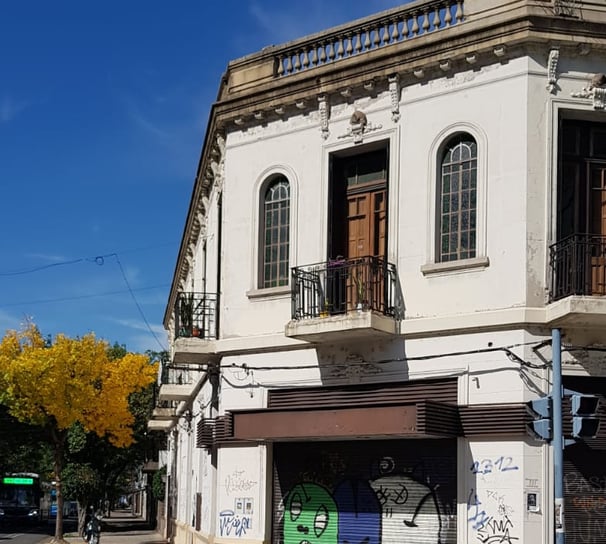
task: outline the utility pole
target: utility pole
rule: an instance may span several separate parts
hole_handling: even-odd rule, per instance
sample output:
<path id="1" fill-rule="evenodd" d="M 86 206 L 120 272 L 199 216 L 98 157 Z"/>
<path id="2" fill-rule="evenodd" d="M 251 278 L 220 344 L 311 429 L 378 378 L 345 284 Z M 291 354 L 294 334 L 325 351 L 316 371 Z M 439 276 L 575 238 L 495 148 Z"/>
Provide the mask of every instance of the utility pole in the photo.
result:
<path id="1" fill-rule="evenodd" d="M 563 484 L 563 460 L 564 444 L 562 424 L 562 400 L 563 396 L 562 375 L 561 352 L 561 330 L 552 328 L 552 388 L 553 440 L 554 470 L 554 502 L 555 540 L 556 544 L 565 544 L 564 507 Z"/>

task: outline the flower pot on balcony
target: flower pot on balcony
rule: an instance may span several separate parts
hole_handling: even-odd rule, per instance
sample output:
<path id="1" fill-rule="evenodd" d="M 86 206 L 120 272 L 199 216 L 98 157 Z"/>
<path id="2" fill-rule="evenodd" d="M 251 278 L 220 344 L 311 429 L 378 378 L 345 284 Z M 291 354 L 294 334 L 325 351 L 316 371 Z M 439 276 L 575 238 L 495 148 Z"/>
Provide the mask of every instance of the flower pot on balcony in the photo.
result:
<path id="1" fill-rule="evenodd" d="M 192 330 L 192 337 L 199 337 L 201 334 L 201 332 L 199 328 L 197 327 L 193 327 Z"/>

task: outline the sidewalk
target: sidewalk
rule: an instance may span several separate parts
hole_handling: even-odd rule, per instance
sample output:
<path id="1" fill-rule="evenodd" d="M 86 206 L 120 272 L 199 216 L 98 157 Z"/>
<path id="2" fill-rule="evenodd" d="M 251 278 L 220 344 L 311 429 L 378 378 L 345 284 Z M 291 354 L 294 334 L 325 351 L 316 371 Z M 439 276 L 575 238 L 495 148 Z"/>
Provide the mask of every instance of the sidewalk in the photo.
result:
<path id="1" fill-rule="evenodd" d="M 112 511 L 111 517 L 103 519 L 102 531 L 101 535 L 100 544 L 166 544 L 167 541 L 157 532 L 149 529 L 147 522 L 140 517 L 135 516 L 125 509 L 121 511 Z M 85 544 L 84 540 L 78 535 L 74 533 L 65 533 L 64 538 L 70 544 Z"/>

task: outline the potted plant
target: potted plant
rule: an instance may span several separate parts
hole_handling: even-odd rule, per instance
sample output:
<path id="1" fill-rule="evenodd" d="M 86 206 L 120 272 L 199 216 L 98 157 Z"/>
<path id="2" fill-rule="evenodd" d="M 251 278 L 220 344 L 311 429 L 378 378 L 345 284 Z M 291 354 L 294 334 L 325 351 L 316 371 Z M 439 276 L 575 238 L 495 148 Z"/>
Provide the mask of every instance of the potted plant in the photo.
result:
<path id="1" fill-rule="evenodd" d="M 366 298 L 366 285 L 363 279 L 358 273 L 354 272 L 352 276 L 356 289 L 357 300 L 356 301 L 356 310 L 360 311 L 366 308 L 368 302 Z"/>

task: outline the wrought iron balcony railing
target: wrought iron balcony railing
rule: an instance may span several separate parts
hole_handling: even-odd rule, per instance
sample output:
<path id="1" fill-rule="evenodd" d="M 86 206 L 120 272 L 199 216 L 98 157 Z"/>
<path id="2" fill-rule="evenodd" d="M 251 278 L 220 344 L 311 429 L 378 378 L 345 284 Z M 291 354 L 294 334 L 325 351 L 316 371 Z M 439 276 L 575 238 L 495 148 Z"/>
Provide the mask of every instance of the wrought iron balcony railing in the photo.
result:
<path id="1" fill-rule="evenodd" d="M 175 308 L 175 334 L 176 338 L 193 338 L 195 337 L 207 340 L 216 339 L 217 335 L 217 319 L 218 295 L 213 293 L 178 292 Z"/>
<path id="2" fill-rule="evenodd" d="M 551 282 L 549 296 L 550 302 L 574 295 L 584 295 L 588 296 L 601 295 L 606 295 L 606 236 L 586 234 L 574 234 L 557 242 L 550 247 L 550 262 Z"/>
<path id="3" fill-rule="evenodd" d="M 359 310 L 372 310 L 398 319 L 402 319 L 403 307 L 403 300 L 395 266 L 378 257 L 363 257 L 352 259 L 338 259 L 320 263 L 292 268 L 292 318 L 296 320 L 337 315 Z"/>

